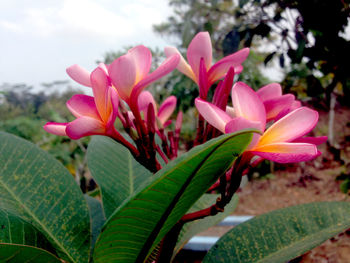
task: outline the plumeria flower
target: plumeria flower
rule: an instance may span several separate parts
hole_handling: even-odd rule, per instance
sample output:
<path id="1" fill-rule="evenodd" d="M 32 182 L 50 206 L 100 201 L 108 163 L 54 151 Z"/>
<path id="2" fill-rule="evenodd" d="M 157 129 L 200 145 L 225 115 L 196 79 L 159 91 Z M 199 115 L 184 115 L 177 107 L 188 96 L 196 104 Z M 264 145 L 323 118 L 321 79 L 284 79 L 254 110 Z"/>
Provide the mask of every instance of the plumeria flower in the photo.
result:
<path id="1" fill-rule="evenodd" d="M 85 136 L 94 135 L 106 135 L 115 138 L 119 138 L 120 134 L 115 130 L 114 123 L 117 115 L 118 101 L 118 96 L 116 91 L 111 86 L 110 88 L 108 77 L 105 72 L 101 67 L 97 67 L 90 75 L 90 81 L 94 97 L 80 94 L 74 95 L 67 103 L 67 107 L 76 118 L 74 121 L 67 123 L 59 123 L 49 122 L 43 127 L 47 132 L 58 135 L 66 135 L 73 139 L 78 139 Z"/>
<path id="2" fill-rule="evenodd" d="M 228 71 L 230 67 L 233 67 L 235 74 L 239 74 L 243 70 L 242 63 L 247 57 L 249 53 L 249 49 L 245 48 L 231 55 L 224 57 L 213 65 L 212 64 L 212 46 L 210 37 L 208 32 L 199 32 L 193 39 L 188 47 L 187 54 L 188 64 L 175 47 L 165 47 L 165 53 L 167 57 L 176 54 L 180 55 L 180 61 L 177 67 L 178 70 L 196 82 L 200 89 L 200 98 L 206 99 L 208 91 L 211 85 L 218 80 L 224 77 Z"/>
<path id="3" fill-rule="evenodd" d="M 214 105 L 201 99 L 196 99 L 196 106 L 201 115 L 213 126 L 224 133 L 231 133 L 242 129 L 253 128 L 260 130 L 262 135 L 255 134 L 251 143 L 247 149 L 250 153 L 275 162 L 284 163 L 298 162 L 312 160 L 321 154 L 315 146 L 325 141 L 328 137 L 314 137 L 313 139 L 303 136 L 311 131 L 317 123 L 318 119 L 318 113 L 306 107 L 299 107 L 286 115 L 274 123 L 266 130 L 266 113 L 264 104 L 257 93 L 244 83 L 238 82 L 232 87 L 232 101 L 234 109 L 235 117 L 231 116 Z"/>
<path id="4" fill-rule="evenodd" d="M 174 70 L 178 64 L 180 59 L 179 55 L 175 54 L 166 59 L 156 70 L 149 74 L 151 66 L 152 58 L 151 51 L 144 46 L 140 45 L 131 49 L 124 55 L 118 58 L 108 66 L 108 71 L 111 82 L 118 92 L 119 96 L 128 103 L 133 112 L 137 110 L 137 99 L 142 90 L 151 83 L 155 81 Z"/>

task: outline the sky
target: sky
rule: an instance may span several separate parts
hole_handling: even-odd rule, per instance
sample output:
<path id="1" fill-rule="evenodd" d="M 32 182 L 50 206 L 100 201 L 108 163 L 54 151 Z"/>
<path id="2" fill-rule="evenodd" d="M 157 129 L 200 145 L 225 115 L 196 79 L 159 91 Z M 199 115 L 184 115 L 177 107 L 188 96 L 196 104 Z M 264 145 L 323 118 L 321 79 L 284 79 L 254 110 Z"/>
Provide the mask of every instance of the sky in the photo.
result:
<path id="1" fill-rule="evenodd" d="M 150 47 L 163 47 L 172 44 L 154 33 L 151 25 L 164 22 L 171 13 L 171 9 L 165 0 L 34 0 L 0 0 L 0 84 L 5 83 L 17 84 L 25 83 L 39 89 L 42 83 L 49 83 L 56 80 L 68 80 L 65 70 L 69 65 L 78 64 L 92 71 L 96 66 L 96 61 L 102 59 L 105 52 L 119 50 L 126 46 L 134 46 L 140 44 Z"/>

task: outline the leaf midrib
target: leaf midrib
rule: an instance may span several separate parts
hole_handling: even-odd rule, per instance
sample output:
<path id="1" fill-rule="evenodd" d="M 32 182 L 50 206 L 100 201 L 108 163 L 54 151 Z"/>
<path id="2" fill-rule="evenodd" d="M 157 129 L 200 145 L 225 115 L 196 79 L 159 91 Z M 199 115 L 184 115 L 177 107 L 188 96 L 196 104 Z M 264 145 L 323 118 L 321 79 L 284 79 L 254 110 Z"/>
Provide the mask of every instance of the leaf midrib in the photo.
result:
<path id="1" fill-rule="evenodd" d="M 18 199 L 14 192 L 2 181 L 4 180 L 0 180 L 0 182 L 2 185 L 10 194 L 23 208 L 35 221 L 36 222 L 41 226 L 50 237 L 69 258 L 71 260 L 74 262 L 78 262 L 72 258 L 70 254 L 52 234 L 49 230 L 30 210 L 21 200 L 22 199 Z"/>
<path id="2" fill-rule="evenodd" d="M 176 195 L 173 200 L 169 205 L 158 222 L 156 226 L 149 237 L 148 237 L 146 242 L 138 256 L 135 262 L 142 262 L 143 260 L 147 255 L 149 250 L 152 246 L 154 241 L 157 237 L 164 224 L 168 218 L 172 211 L 191 182 L 193 177 L 194 177 L 203 164 L 213 153 L 218 148 L 222 146 L 222 145 L 233 137 L 230 136 L 215 147 L 210 151 L 207 155 L 197 166 L 193 171 L 191 176 L 189 176 L 183 185 L 180 190 Z M 198 152 L 197 157 L 202 152 Z M 169 170 L 172 171 L 173 169 Z"/>

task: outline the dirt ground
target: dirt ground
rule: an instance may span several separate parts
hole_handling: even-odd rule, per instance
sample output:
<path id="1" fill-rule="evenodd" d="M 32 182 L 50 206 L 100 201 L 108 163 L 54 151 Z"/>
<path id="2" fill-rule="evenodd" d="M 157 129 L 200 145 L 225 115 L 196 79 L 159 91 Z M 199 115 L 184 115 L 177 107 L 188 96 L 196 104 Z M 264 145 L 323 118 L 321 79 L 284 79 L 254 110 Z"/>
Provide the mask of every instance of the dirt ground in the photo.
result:
<path id="1" fill-rule="evenodd" d="M 257 215 L 277 209 L 294 205 L 318 201 L 338 201 L 343 200 L 350 201 L 347 195 L 341 192 L 339 186 L 340 182 L 334 179 L 343 172 L 350 173 L 350 109 L 344 108 L 336 110 L 334 131 L 336 147 L 330 150 L 326 145 L 322 145 L 318 148 L 324 153 L 314 161 L 295 165 L 275 165 L 272 178 L 268 179 L 255 179 L 247 183 L 238 193 L 240 201 L 234 215 Z M 319 246 L 302 256 L 291 262 L 314 263 L 350 263 L 350 229 L 349 229 Z M 313 135 L 327 135 L 328 125 L 328 113 L 320 111 L 320 120 Z M 229 230 L 229 228 L 221 227 L 215 227 L 214 229 L 201 233 L 201 235 L 222 234 Z"/>

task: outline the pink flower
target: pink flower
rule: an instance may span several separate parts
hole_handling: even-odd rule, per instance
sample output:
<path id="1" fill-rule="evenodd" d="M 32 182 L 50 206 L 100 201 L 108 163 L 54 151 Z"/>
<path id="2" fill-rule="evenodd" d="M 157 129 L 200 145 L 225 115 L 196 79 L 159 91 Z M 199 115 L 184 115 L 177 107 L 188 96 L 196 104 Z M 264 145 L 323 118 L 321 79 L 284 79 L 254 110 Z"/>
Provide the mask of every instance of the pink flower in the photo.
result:
<path id="1" fill-rule="evenodd" d="M 231 55 L 224 57 L 213 65 L 212 64 L 212 46 L 210 37 L 208 32 L 199 32 L 193 39 L 188 47 L 187 54 L 188 64 L 184 59 L 176 48 L 172 47 L 165 47 L 165 53 L 167 57 L 169 57 L 174 54 L 178 54 L 180 57 L 180 61 L 177 67 L 178 70 L 196 82 L 200 89 L 200 97 L 204 99 L 206 98 L 208 91 L 211 85 L 218 80 L 224 77 L 230 68 L 233 67 L 236 75 L 244 69 L 241 64 L 247 57 L 249 53 L 249 49 L 245 48 Z"/>
<path id="2" fill-rule="evenodd" d="M 124 55 L 118 58 L 108 66 L 108 70 L 109 76 L 113 85 L 116 89 L 120 97 L 128 103 L 130 107 L 135 109 L 137 105 L 137 99 L 142 90 L 151 83 L 157 80 L 175 69 L 180 59 L 179 55 L 173 55 L 166 59 L 156 70 L 149 74 L 151 66 L 152 58 L 151 52 L 145 47 L 140 45 L 131 49 Z"/>
<path id="3" fill-rule="evenodd" d="M 66 135 L 73 139 L 78 139 L 85 136 L 100 134 L 115 137 L 115 138 L 121 135 L 115 130 L 114 123 L 116 118 L 118 103 L 118 97 L 117 93 L 113 88 L 109 86 L 109 81 L 105 71 L 101 67 L 97 67 L 90 75 L 90 81 L 92 88 L 94 97 L 80 94 L 78 95 L 74 95 L 67 103 L 67 107 L 76 118 L 74 121 L 67 123 L 57 123 L 49 122 L 43 127 L 47 132 L 58 135 Z"/>
<path id="4" fill-rule="evenodd" d="M 286 163 L 307 161 L 315 158 L 321 154 L 317 149 L 316 145 L 325 141 L 327 136 L 311 138 L 303 136 L 311 131 L 317 123 L 318 119 L 318 113 L 306 107 L 300 107 L 290 112 L 274 123 L 265 131 L 267 117 L 264 104 L 259 95 L 243 82 L 237 82 L 232 89 L 232 100 L 236 117 L 232 117 L 228 114 L 214 105 L 201 99 L 196 99 L 196 106 L 201 115 L 213 126 L 224 133 L 231 133 L 242 129 L 253 128 L 260 130 L 264 135 L 255 134 L 251 143 L 247 150 L 251 153 L 266 159 L 281 163 Z M 266 94 L 267 98 L 270 95 Z"/>

